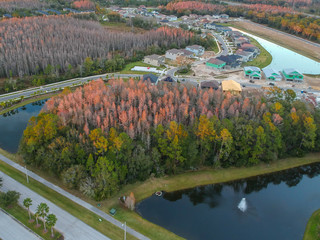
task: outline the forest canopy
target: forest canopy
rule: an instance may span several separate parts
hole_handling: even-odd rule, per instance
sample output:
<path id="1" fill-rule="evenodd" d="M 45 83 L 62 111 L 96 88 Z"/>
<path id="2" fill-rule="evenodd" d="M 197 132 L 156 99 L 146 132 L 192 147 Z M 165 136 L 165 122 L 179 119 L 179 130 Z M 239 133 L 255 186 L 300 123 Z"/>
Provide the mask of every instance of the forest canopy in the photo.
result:
<path id="1" fill-rule="evenodd" d="M 125 184 L 145 180 L 151 176 L 161 176 L 165 174 L 173 174 L 203 166 L 218 167 L 249 166 L 263 162 L 276 161 L 280 158 L 288 156 L 300 156 L 307 152 L 320 150 L 320 111 L 309 104 L 296 99 L 295 93 L 291 90 L 283 91 L 277 88 L 272 89 L 266 94 L 259 92 L 245 92 L 240 95 L 225 94 L 218 90 L 202 90 L 191 86 L 160 83 L 156 87 L 147 82 L 130 80 L 127 82 L 120 80 L 110 80 L 107 86 L 102 80 L 94 81 L 72 92 L 66 89 L 62 94 L 49 100 L 43 112 L 37 117 L 33 117 L 25 131 L 20 146 L 20 152 L 27 163 L 60 176 L 68 187 L 79 189 L 85 194 L 96 199 L 101 199 L 109 197 Z"/>

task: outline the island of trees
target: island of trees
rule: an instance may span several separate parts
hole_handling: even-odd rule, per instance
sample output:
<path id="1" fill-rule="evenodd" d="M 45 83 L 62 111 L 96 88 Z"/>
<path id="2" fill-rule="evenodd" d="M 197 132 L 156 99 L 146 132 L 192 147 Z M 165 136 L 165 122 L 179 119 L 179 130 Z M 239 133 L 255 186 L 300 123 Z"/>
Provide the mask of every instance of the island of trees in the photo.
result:
<path id="1" fill-rule="evenodd" d="M 20 152 L 27 163 L 59 176 L 68 187 L 78 189 L 86 195 L 97 200 L 106 198 L 117 192 L 123 185 L 167 174 L 174 174 L 206 166 L 218 168 L 249 166 L 264 162 L 276 161 L 287 156 L 301 156 L 307 152 L 320 150 L 320 111 L 309 104 L 296 99 L 295 93 L 290 90 L 283 91 L 277 88 L 272 89 L 266 94 L 259 92 L 245 92 L 240 95 L 234 95 L 211 89 L 201 90 L 191 86 L 160 83 L 156 87 L 148 82 L 131 80 L 126 82 L 119 80 L 110 80 L 107 85 L 101 80 L 90 83 L 73 91 L 66 89 L 60 95 L 49 100 L 40 116 L 31 118 L 30 122 L 24 133 L 20 146 Z"/>

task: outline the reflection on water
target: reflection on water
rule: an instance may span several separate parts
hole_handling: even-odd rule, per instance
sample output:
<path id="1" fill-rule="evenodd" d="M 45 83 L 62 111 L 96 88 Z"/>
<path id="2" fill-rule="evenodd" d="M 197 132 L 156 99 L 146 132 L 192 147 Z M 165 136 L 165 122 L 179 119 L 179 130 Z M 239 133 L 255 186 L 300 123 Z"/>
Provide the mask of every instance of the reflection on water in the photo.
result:
<path id="1" fill-rule="evenodd" d="M 8 112 L 0 116 L 0 147 L 14 154 L 18 149 L 19 144 L 20 140 L 29 120 L 33 116 L 37 116 L 47 100 L 46 98 L 45 100 L 37 101 L 15 109 Z"/>
<path id="2" fill-rule="evenodd" d="M 320 74 L 320 63 L 288 49 L 251 34 L 245 33 L 256 40 L 271 54 L 273 58 L 271 64 L 267 67 L 271 67 L 276 70 L 281 71 L 286 68 L 294 68 L 305 74 Z"/>
<path id="3" fill-rule="evenodd" d="M 306 224 L 312 212 L 320 207 L 320 176 L 320 163 L 271 174 L 220 184 L 202 186 L 170 193 L 164 193 L 162 197 L 153 196 L 138 204 L 137 211 L 145 218 L 170 230 L 187 239 L 217 239 L 221 240 L 240 239 L 280 239 L 297 240 L 302 238 Z M 243 197 L 247 198 L 248 208 L 247 212 L 241 212 L 237 207 Z"/>

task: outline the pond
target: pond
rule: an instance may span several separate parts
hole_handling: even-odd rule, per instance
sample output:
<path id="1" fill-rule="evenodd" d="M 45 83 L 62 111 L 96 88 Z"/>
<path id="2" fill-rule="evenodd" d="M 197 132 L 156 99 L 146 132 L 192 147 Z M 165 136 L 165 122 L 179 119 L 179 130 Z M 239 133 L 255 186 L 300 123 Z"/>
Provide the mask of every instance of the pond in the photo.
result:
<path id="1" fill-rule="evenodd" d="M 144 200 L 137 205 L 137 211 L 144 218 L 169 230 L 186 239 L 249 240 L 302 240 L 308 219 L 315 210 L 320 208 L 320 164 L 314 164 L 309 166 L 305 166 L 280 172 L 226 183 L 203 186 L 164 194 L 160 198 L 154 195 Z M 244 213 L 237 208 L 242 198 L 246 198 L 247 209 Z"/>
<path id="2" fill-rule="evenodd" d="M 307 74 L 320 74 L 320 62 L 315 61 L 302 55 L 288 49 L 271 42 L 264 39 L 248 33 L 242 32 L 258 41 L 261 45 L 263 47 L 271 54 L 273 58 L 271 64 L 267 67 L 271 67 L 276 70 L 281 71 L 287 68 L 293 68 L 298 70 L 302 73 Z"/>
<path id="3" fill-rule="evenodd" d="M 37 101 L 15 109 L 4 114 L 0 116 L 0 148 L 12 153 L 16 153 L 24 130 L 26 129 L 29 119 L 33 116 L 37 116 L 47 100 L 46 98 L 45 100 Z"/>

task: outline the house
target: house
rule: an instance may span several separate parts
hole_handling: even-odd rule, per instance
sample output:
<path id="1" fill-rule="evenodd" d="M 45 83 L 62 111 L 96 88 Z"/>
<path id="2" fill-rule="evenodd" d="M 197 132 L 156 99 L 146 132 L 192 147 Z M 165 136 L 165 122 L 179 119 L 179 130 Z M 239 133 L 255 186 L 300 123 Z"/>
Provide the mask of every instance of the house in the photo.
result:
<path id="1" fill-rule="evenodd" d="M 241 88 L 240 84 L 232 80 L 223 80 L 221 86 L 222 86 L 222 90 L 225 94 L 225 92 L 230 92 L 236 94 L 240 94 L 242 92 L 242 88 Z"/>
<path id="2" fill-rule="evenodd" d="M 243 50 L 243 49 L 239 49 L 234 53 L 237 55 L 241 57 L 242 61 L 243 62 L 247 62 L 253 59 L 254 57 L 254 52 L 246 51 Z"/>
<path id="3" fill-rule="evenodd" d="M 298 70 L 291 68 L 289 69 L 283 69 L 282 73 L 284 76 L 285 80 L 290 81 L 299 81 L 299 82 L 303 81 L 303 76 Z"/>
<path id="4" fill-rule="evenodd" d="M 144 75 L 143 76 L 143 81 L 150 81 L 152 85 L 157 85 L 158 81 L 158 77 L 153 74 L 146 74 Z"/>
<path id="5" fill-rule="evenodd" d="M 245 66 L 244 69 L 244 75 L 250 79 L 256 79 L 260 80 L 261 78 L 261 72 L 260 68 L 253 66 Z"/>
<path id="6" fill-rule="evenodd" d="M 209 59 L 206 63 L 206 65 L 208 68 L 219 69 L 223 69 L 226 64 L 227 63 L 223 61 L 215 58 L 213 58 Z"/>
<path id="7" fill-rule="evenodd" d="M 216 29 L 217 31 L 225 34 L 226 36 L 228 32 L 232 31 L 232 29 L 231 28 L 220 25 L 216 25 Z"/>
<path id="8" fill-rule="evenodd" d="M 229 15 L 225 14 L 221 14 L 220 17 L 222 19 L 228 19 L 229 17 Z"/>
<path id="9" fill-rule="evenodd" d="M 225 55 L 227 56 L 223 55 L 216 58 L 222 61 L 226 62 L 226 64 L 224 68 L 227 69 L 232 69 L 240 67 L 241 63 L 241 57 L 237 55 L 232 54 L 234 55 Z"/>
<path id="10" fill-rule="evenodd" d="M 199 45 L 191 45 L 193 46 L 188 46 L 187 45 L 186 50 L 193 52 L 196 56 L 200 56 L 203 55 L 205 50 L 204 47 L 203 47 Z"/>
<path id="11" fill-rule="evenodd" d="M 264 74 L 265 74 L 266 80 L 281 81 L 282 79 L 282 77 L 279 71 L 275 71 L 274 69 L 270 68 L 266 68 L 268 67 L 262 69 Z"/>
<path id="12" fill-rule="evenodd" d="M 192 58 L 196 55 L 194 53 L 190 51 L 185 49 L 181 49 L 180 51 L 182 52 L 181 56 L 188 57 L 188 58 Z"/>
<path id="13" fill-rule="evenodd" d="M 164 59 L 164 57 L 159 55 L 154 54 L 152 55 L 145 56 L 143 62 L 154 66 L 159 66 L 163 64 L 164 64 L 165 57 Z"/>
<path id="14" fill-rule="evenodd" d="M 173 49 L 166 51 L 165 56 L 165 58 L 167 58 L 171 60 L 176 60 L 177 57 L 182 55 L 183 54 L 180 50 L 176 49 Z"/>
<path id="15" fill-rule="evenodd" d="M 213 23 L 208 23 L 204 24 L 204 28 L 214 30 L 216 29 L 216 24 L 212 22 Z"/>
<path id="16" fill-rule="evenodd" d="M 200 86 L 202 90 L 203 89 L 208 88 L 214 88 L 212 89 L 217 90 L 219 88 L 219 84 L 216 80 L 212 80 L 210 81 L 205 81 L 201 82 Z"/>
<path id="17" fill-rule="evenodd" d="M 167 20 L 170 21 L 176 21 L 177 19 L 177 17 L 173 15 L 169 15 L 171 16 L 167 16 Z"/>

